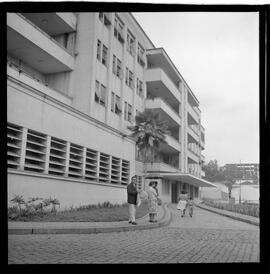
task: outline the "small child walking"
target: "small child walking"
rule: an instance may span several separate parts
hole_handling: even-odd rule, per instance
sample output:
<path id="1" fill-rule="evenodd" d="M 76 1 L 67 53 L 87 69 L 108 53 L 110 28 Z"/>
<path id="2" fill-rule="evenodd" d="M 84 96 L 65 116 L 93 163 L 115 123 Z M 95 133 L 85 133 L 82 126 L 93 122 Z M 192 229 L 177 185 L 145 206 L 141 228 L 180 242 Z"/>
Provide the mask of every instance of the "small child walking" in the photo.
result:
<path id="1" fill-rule="evenodd" d="M 190 196 L 187 202 L 187 206 L 190 218 L 191 217 L 193 216 L 193 198 Z"/>

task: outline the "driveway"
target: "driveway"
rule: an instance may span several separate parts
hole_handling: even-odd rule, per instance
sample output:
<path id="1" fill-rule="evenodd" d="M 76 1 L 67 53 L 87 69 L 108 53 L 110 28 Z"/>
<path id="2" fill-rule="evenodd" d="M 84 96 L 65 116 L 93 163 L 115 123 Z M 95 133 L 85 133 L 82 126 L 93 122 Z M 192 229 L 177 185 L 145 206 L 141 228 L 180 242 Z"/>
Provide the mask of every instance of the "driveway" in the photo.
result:
<path id="1" fill-rule="evenodd" d="M 169 208 L 172 213 L 173 218 L 171 223 L 167 226 L 155 229 L 95 234 L 65 235 L 66 234 L 52 235 L 8 235 L 8 264 L 47 264 L 102 263 L 201 263 L 232 262 L 259 262 L 259 229 L 257 226 L 245 223 L 222 216 L 199 208 L 195 208 L 193 217 L 186 216 L 182 219 L 174 204 L 170 204 Z"/>

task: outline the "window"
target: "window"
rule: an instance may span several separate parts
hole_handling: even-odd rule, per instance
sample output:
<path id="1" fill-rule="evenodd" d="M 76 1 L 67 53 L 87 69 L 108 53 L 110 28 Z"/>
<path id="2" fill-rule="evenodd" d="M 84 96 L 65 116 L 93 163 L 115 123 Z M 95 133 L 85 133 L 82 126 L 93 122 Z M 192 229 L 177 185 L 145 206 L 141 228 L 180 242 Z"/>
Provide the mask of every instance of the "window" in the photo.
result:
<path id="1" fill-rule="evenodd" d="M 122 160 L 122 165 L 121 180 L 121 184 L 123 184 L 127 185 L 129 181 L 129 170 L 130 170 L 129 166 L 129 162 L 124 160 Z"/>
<path id="2" fill-rule="evenodd" d="M 111 169 L 111 183 L 120 183 L 120 179 L 121 173 L 120 175 L 121 161 L 119 158 L 113 157 L 112 156 Z"/>
<path id="3" fill-rule="evenodd" d="M 97 42 L 97 58 L 100 62 L 101 60 L 101 42 L 99 39 Z"/>
<path id="4" fill-rule="evenodd" d="M 49 174 L 58 175 L 62 175 L 62 177 L 65 173 L 66 161 L 66 142 L 56 138 L 52 137 L 51 138 L 50 150 L 49 167 Z"/>
<path id="5" fill-rule="evenodd" d="M 97 151 L 92 150 L 87 148 L 86 153 L 85 173 L 85 178 L 91 180 L 96 180 L 97 178 Z"/>
<path id="6" fill-rule="evenodd" d="M 114 105 L 115 107 L 114 101 L 114 97 L 115 95 L 112 91 L 111 102 L 111 111 L 114 112 Z"/>
<path id="7" fill-rule="evenodd" d="M 127 120 L 128 114 L 128 106 L 126 101 L 125 104 L 124 115 L 124 119 Z"/>
<path id="8" fill-rule="evenodd" d="M 101 93 L 100 104 L 105 106 L 106 92 L 106 87 L 105 86 L 101 84 Z"/>
<path id="9" fill-rule="evenodd" d="M 131 71 L 126 67 L 125 82 L 129 87 L 133 89 L 134 87 L 134 75 L 132 71 Z"/>
<path id="10" fill-rule="evenodd" d="M 45 168 L 46 145 L 46 136 L 37 132 L 30 130 L 28 130 L 27 137 L 26 149 L 25 160 L 24 170 L 39 172 L 43 173 Z"/>
<path id="11" fill-rule="evenodd" d="M 129 71 L 127 67 L 126 68 L 125 78 L 125 82 L 128 86 L 128 79 Z"/>
<path id="12" fill-rule="evenodd" d="M 99 13 L 99 18 L 101 21 L 102 23 L 103 21 L 104 13 L 100 12 Z"/>
<path id="13" fill-rule="evenodd" d="M 102 57 L 102 65 L 103 63 L 106 67 L 107 66 L 108 52 L 108 48 L 104 45 L 103 44 Z"/>
<path id="14" fill-rule="evenodd" d="M 124 42 L 124 38 L 123 31 L 124 25 L 121 21 L 120 23 L 120 19 L 116 17 L 115 19 L 114 26 L 114 35 L 117 39 L 119 42 L 123 44 Z"/>
<path id="15" fill-rule="evenodd" d="M 138 190 L 143 190 L 142 181 L 142 176 L 138 176 L 137 178 L 138 178 L 137 184 Z"/>
<path id="16" fill-rule="evenodd" d="M 112 68 L 113 74 L 117 75 L 116 74 L 116 57 L 117 56 L 113 55 L 113 66 Z"/>
<path id="17" fill-rule="evenodd" d="M 144 96 L 143 91 L 143 83 L 138 77 L 137 80 L 136 92 L 139 96 L 143 98 L 143 94 Z"/>
<path id="18" fill-rule="evenodd" d="M 121 114 L 122 110 L 120 100 L 120 98 L 117 94 L 115 97 L 115 113 L 119 115 Z"/>
<path id="19" fill-rule="evenodd" d="M 134 88 L 134 76 L 132 72 L 130 70 L 129 73 L 128 85 L 130 88 Z"/>
<path id="20" fill-rule="evenodd" d="M 130 123 L 132 119 L 132 107 L 129 103 L 128 105 L 128 117 L 127 118 Z"/>
<path id="21" fill-rule="evenodd" d="M 99 18 L 101 22 L 103 22 L 105 26 L 109 28 L 111 25 L 111 19 L 109 13 L 101 13 L 100 11 L 99 16 Z"/>
<path id="22" fill-rule="evenodd" d="M 121 80 L 122 78 L 122 65 L 121 61 L 117 58 L 117 68 L 116 72 L 117 78 L 118 76 Z"/>
<path id="23" fill-rule="evenodd" d="M 70 177 L 81 178 L 82 176 L 83 157 L 83 147 L 71 143 L 70 146 L 69 163 L 68 176 Z"/>
<path id="24" fill-rule="evenodd" d="M 143 67 L 145 66 L 144 57 L 145 50 L 144 50 L 142 46 L 138 43 L 138 47 L 137 58 L 137 62 Z"/>
<path id="25" fill-rule="evenodd" d="M 20 127 L 14 125 L 8 124 L 7 131 L 7 163 L 9 168 L 19 169 L 20 163 L 21 151 L 22 141 L 23 129 Z"/>
<path id="26" fill-rule="evenodd" d="M 70 177 L 107 183 L 115 183 L 127 185 L 129 181 L 130 167 L 130 162 L 123 159 L 119 158 L 100 152 L 91 149 L 74 143 L 68 143 L 68 141 L 51 136 L 50 137 L 42 133 L 16 125 L 8 123 L 7 130 L 8 143 L 7 144 L 8 168 L 19 169 L 20 163 L 23 165 L 23 169 L 29 171 L 41 174 L 47 174 L 63 178 L 67 175 Z M 26 140 L 26 146 L 22 147 L 22 141 L 24 133 Z M 69 147 L 69 159 L 67 162 L 67 149 Z M 48 170 L 44 167 L 48 163 Z M 25 159 L 20 160 L 21 155 Z M 47 142 L 50 138 L 50 144 Z"/>
<path id="27" fill-rule="evenodd" d="M 133 57 L 135 54 L 135 38 L 129 31 L 127 34 L 127 50 Z"/>
<path id="28" fill-rule="evenodd" d="M 107 182 L 109 181 L 110 165 L 110 156 L 106 154 L 102 153 L 100 153 L 99 166 L 99 181 L 102 182 Z"/>
<path id="29" fill-rule="evenodd" d="M 95 101 L 100 104 L 104 106 L 105 106 L 106 94 L 106 87 L 100 83 L 96 79 L 95 95 Z"/>

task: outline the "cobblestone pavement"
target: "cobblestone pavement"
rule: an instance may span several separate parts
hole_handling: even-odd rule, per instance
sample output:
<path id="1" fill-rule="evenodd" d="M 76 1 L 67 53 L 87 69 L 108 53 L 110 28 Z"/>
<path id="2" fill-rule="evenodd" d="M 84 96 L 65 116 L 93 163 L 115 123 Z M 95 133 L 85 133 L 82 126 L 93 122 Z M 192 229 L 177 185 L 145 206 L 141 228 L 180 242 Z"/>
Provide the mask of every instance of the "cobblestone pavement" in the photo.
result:
<path id="1" fill-rule="evenodd" d="M 193 263 L 232 262 L 259 262 L 259 228 L 253 225 L 241 222 L 200 209 L 195 208 L 194 214 L 192 218 L 188 216 L 181 218 L 174 205 L 170 205 L 169 207 L 173 215 L 173 220 L 169 226 L 156 229 L 109 233 L 72 235 L 9 235 L 8 242 L 8 264 L 57 264 L 104 263 Z"/>

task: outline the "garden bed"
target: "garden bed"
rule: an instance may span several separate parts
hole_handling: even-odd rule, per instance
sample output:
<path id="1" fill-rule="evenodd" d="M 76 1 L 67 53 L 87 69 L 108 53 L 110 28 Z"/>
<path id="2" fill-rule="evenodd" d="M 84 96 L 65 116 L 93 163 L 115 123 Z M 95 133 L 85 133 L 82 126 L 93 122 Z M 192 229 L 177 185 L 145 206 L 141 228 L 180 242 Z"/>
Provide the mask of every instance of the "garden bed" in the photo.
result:
<path id="1" fill-rule="evenodd" d="M 203 198 L 202 201 L 203 204 L 216 208 L 229 211 L 238 213 L 246 215 L 255 217 L 259 217 L 259 205 L 255 204 L 232 204 L 228 203 L 220 202 L 216 200 L 208 199 Z"/>
<path id="2" fill-rule="evenodd" d="M 106 203 L 95 205 L 88 205 L 75 208 L 73 207 L 69 209 L 62 211 L 53 212 L 47 211 L 32 211 L 30 212 L 22 209 L 20 214 L 19 209 L 14 207 L 9 208 L 8 215 L 8 221 L 18 221 L 45 222 L 106 222 L 121 221 L 128 220 L 129 216 L 128 205 L 127 203 L 120 205 L 114 205 L 108 202 L 104 202 Z M 136 211 L 136 218 L 140 218 L 144 216 L 148 213 L 148 208 L 147 203 L 145 200 Z"/>

